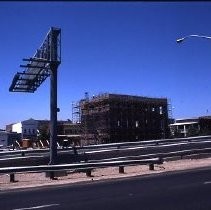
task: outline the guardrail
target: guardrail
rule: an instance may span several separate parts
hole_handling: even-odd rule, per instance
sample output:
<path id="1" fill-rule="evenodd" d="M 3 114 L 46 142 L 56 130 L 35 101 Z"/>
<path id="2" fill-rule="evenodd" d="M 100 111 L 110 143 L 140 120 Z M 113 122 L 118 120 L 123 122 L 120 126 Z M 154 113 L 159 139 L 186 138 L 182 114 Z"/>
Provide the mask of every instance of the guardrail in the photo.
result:
<path id="1" fill-rule="evenodd" d="M 210 154 L 211 156 L 211 148 L 206 148 L 202 149 L 198 149 L 188 150 L 184 150 L 172 152 L 166 152 L 158 153 L 148 154 L 136 156 L 132 156 L 120 157 L 97 160 L 93 160 L 88 162 L 99 162 L 104 161 L 102 162 L 111 161 L 115 161 L 132 160 L 139 160 L 144 159 L 159 158 L 165 160 L 169 158 L 178 157 L 182 159 L 185 156 L 195 155 L 202 154 Z"/>
<path id="2" fill-rule="evenodd" d="M 155 145 L 176 143 L 185 142 L 189 143 L 190 142 L 201 142 L 205 140 L 210 140 L 211 143 L 211 136 L 198 136 L 196 137 L 181 138 L 171 139 L 151 140 L 135 142 L 128 142 L 116 143 L 106 144 L 92 145 L 79 147 L 79 146 L 74 147 L 62 148 L 58 148 L 58 152 L 75 152 L 74 150 L 85 152 L 91 150 L 109 149 L 108 148 L 114 149 L 118 149 L 126 147 L 145 146 L 151 146 Z M 0 151 L 0 157 L 5 156 L 10 157 L 23 156 L 33 154 L 45 154 L 49 152 L 49 148 L 44 148 L 42 149 L 28 149 L 20 150 L 4 151 Z"/>
<path id="3" fill-rule="evenodd" d="M 149 164 L 152 171 L 154 168 L 154 163 L 148 161 L 154 161 L 160 164 L 162 159 L 180 156 L 180 157 L 197 154 L 211 153 L 211 142 L 210 140 L 211 136 L 205 136 L 203 137 L 197 137 L 175 140 L 159 140 L 147 141 L 147 144 L 140 144 L 140 142 L 119 143 L 104 145 L 97 145 L 89 149 L 86 147 L 66 149 L 58 149 L 58 159 L 66 161 L 65 164 L 56 165 L 38 165 L 31 166 L 35 161 L 39 164 L 43 161 L 47 164 L 49 154 L 49 149 L 27 150 L 0 152 L 0 166 L 5 167 L 0 169 L 0 173 L 10 173 L 10 180 L 14 182 L 14 173 L 29 172 L 50 171 L 48 172 L 63 170 L 86 170 L 87 175 L 91 175 L 91 168 L 100 167 L 119 166 L 119 171 L 124 172 L 124 165 L 131 164 Z M 10 167 L 4 166 L 5 161 L 9 165 L 14 164 L 20 167 Z M 66 164 L 68 161 L 77 162 L 86 161 L 86 163 L 76 163 Z M 54 178 L 53 172 L 50 178 Z M 15 156 L 17 155 L 22 155 L 19 157 Z M 71 158 L 75 158 L 72 161 Z M 100 147 L 105 146 L 107 147 Z M 29 155 L 31 156 L 24 156 Z"/>
<path id="4" fill-rule="evenodd" d="M 14 174 L 16 173 L 31 172 L 50 172 L 50 178 L 54 180 L 54 172 L 56 171 L 73 170 L 77 172 L 78 171 L 86 171 L 87 176 L 91 176 L 91 170 L 98 168 L 112 167 L 119 166 L 119 171 L 120 173 L 124 173 L 124 166 L 135 165 L 149 165 L 149 170 L 154 170 L 154 164 L 162 164 L 163 160 L 159 158 L 153 158 L 151 159 L 133 160 L 113 161 L 100 162 L 88 163 L 65 164 L 55 165 L 44 165 L 38 166 L 18 167 L 12 167 L 0 168 L 0 174 L 10 174 L 10 182 L 14 182 L 15 178 Z"/>
<path id="5" fill-rule="evenodd" d="M 195 141 L 193 142 L 184 142 L 168 144 L 154 145 L 149 145 L 116 149 L 118 148 L 111 148 L 94 150 L 82 151 L 77 152 L 79 153 L 74 153 L 74 151 L 66 150 L 60 150 L 58 153 L 58 163 L 70 163 L 84 161 L 94 161 L 99 160 L 124 156 L 124 157 L 131 156 L 138 156 L 142 155 L 164 153 L 166 154 L 172 152 L 177 152 L 183 150 L 188 150 L 192 151 L 198 149 L 211 148 L 211 141 Z M 34 164 L 37 165 L 48 164 L 49 160 L 49 152 L 39 153 L 35 153 L 35 150 L 32 154 L 28 153 L 29 156 L 14 156 L 0 157 L 0 167 L 15 166 L 19 166 L 30 165 Z"/>
<path id="6" fill-rule="evenodd" d="M 77 149 L 91 149 L 106 148 L 113 147 L 117 148 L 124 147 L 136 146 L 147 145 L 152 145 L 165 144 L 170 143 L 187 142 L 198 141 L 207 140 L 211 140 L 211 136 L 198 136 L 194 137 L 180 138 L 168 139 L 150 140 L 141 141 L 133 142 L 126 142 L 114 143 L 106 144 L 90 145 L 81 147 L 77 147 Z"/>
<path id="7" fill-rule="evenodd" d="M 141 147 L 136 147 L 117 149 L 108 149 L 92 151 L 85 152 L 86 159 L 89 160 L 97 160 L 120 157 L 121 156 L 133 156 L 146 155 L 151 153 L 155 154 L 160 153 L 164 153 L 177 152 L 183 150 L 191 150 L 202 149 L 211 147 L 211 143 L 210 141 L 206 142 L 200 142 L 182 143 L 172 144 L 162 145 Z"/>
<path id="8" fill-rule="evenodd" d="M 83 163 L 66 164 L 52 165 L 30 166 L 14 167 L 10 167 L 0 168 L 0 174 L 9 173 L 10 175 L 10 181 L 13 182 L 14 180 L 14 173 L 31 172 L 51 172 L 65 170 L 73 170 L 77 172 L 78 170 L 82 171 L 86 171 L 87 176 L 91 176 L 91 170 L 95 168 L 99 168 L 115 166 L 119 166 L 119 173 L 124 173 L 124 166 L 131 165 L 138 165 L 136 164 L 143 165 L 149 165 L 149 169 L 152 170 L 154 169 L 154 164 L 162 164 L 165 159 L 168 158 L 176 157 L 180 156 L 181 157 L 196 154 L 206 154 L 204 153 L 210 154 L 211 152 L 211 148 L 205 148 L 203 149 L 185 150 L 166 153 L 160 153 L 150 154 L 135 156 L 120 157 L 114 158 L 105 159 L 90 161 Z M 54 177 L 54 175 L 51 175 L 52 180 Z"/>
<path id="9" fill-rule="evenodd" d="M 140 164 L 138 165 L 157 164 L 162 164 L 162 160 L 159 158 L 151 158 L 153 159 L 134 160 L 114 161 L 99 162 L 89 163 L 83 163 L 69 164 L 49 165 L 36 166 L 22 167 L 14 167 L 0 168 L 0 174 L 11 173 L 31 172 L 44 172 L 51 171 L 68 170 L 72 170 L 91 169 L 98 168 L 111 167 L 118 166 L 135 165 Z"/>

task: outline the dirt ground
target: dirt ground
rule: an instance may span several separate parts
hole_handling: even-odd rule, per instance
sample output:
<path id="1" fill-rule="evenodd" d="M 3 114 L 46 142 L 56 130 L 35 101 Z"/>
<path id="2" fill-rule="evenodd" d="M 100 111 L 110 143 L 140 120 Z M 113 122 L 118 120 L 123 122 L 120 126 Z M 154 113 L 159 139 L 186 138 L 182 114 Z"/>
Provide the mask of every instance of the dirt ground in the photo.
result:
<path id="1" fill-rule="evenodd" d="M 36 187 L 49 185 L 68 184 L 66 183 L 90 182 L 100 180 L 111 179 L 125 177 L 137 176 L 151 174 L 159 173 L 163 173 L 171 171 L 175 171 L 196 168 L 208 166 L 211 166 L 211 158 L 204 158 L 202 159 L 186 159 L 171 161 L 166 161 L 161 165 L 155 165 L 154 170 L 149 170 L 149 166 L 145 165 L 135 166 L 128 166 L 124 168 L 124 173 L 119 173 L 119 167 L 112 167 L 100 169 L 95 169 L 92 173 L 92 177 L 87 177 L 85 173 L 70 173 L 66 176 L 60 177 L 56 180 L 52 180 L 47 177 L 45 173 L 29 173 L 15 174 L 15 182 L 13 183 L 10 182 L 10 177 L 8 174 L 0 175 L 0 191 L 11 189 L 23 188 Z"/>

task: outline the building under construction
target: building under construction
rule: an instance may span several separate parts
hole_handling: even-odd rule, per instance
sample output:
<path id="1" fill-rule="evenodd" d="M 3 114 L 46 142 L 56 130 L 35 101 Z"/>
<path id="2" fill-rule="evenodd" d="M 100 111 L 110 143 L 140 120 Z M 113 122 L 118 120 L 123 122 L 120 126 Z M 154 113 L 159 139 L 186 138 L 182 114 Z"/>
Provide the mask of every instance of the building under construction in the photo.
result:
<path id="1" fill-rule="evenodd" d="M 152 139 L 159 139 L 168 137 L 169 132 L 168 123 L 168 102 L 167 98 L 154 98 L 135 96 L 128 95 L 110 94 L 106 93 L 90 98 L 86 95 L 85 99 L 81 100 L 78 105 L 74 107 L 73 116 L 79 116 L 75 117 L 80 121 L 83 133 L 82 136 L 82 142 L 84 141 L 85 144 L 96 143 L 110 143 L 115 142 L 136 141 Z"/>

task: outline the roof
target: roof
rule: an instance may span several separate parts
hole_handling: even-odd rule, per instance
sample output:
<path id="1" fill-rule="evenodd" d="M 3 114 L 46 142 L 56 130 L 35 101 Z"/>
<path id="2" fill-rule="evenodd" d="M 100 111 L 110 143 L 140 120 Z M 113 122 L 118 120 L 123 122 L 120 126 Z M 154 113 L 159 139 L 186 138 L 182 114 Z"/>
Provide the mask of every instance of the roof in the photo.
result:
<path id="1" fill-rule="evenodd" d="M 81 137 L 81 135 L 77 135 L 73 134 L 74 135 L 58 135 L 58 137 L 65 137 L 69 138 L 67 137 L 71 138 L 72 136 L 72 138 L 77 137 Z"/>
<path id="2" fill-rule="evenodd" d="M 178 123 L 170 124 L 170 126 L 184 125 L 197 124 L 199 123 L 194 121 L 193 121 L 191 122 L 186 122 Z"/>
<path id="3" fill-rule="evenodd" d="M 83 102 L 94 102 L 111 99 L 117 100 L 132 101 L 141 101 L 158 102 L 167 103 L 167 98 L 161 97 L 163 98 L 148 97 L 140 96 L 130 95 L 120 94 L 104 93 L 105 94 L 100 94 L 92 97 L 92 98 L 89 99 L 91 100 L 86 100 L 84 99 L 80 101 Z"/>

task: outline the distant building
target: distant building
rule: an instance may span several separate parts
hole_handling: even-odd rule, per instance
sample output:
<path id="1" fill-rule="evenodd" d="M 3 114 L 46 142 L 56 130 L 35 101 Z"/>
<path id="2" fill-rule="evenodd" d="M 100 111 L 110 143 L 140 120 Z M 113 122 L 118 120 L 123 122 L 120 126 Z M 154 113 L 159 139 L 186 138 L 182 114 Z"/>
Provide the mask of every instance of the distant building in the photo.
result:
<path id="1" fill-rule="evenodd" d="M 192 118 L 180 119 L 176 119 L 175 122 L 169 125 L 172 137 L 188 137 L 202 135 L 211 135 L 211 116 L 200 116 L 202 117 Z"/>
<path id="2" fill-rule="evenodd" d="M 68 140 L 68 144 L 71 145 L 69 144 L 81 145 L 82 131 L 81 124 L 79 123 L 74 123 L 67 121 L 59 124 L 58 130 L 59 128 L 58 135 L 58 139 L 61 144 L 64 140 Z"/>
<path id="3" fill-rule="evenodd" d="M 17 123 L 11 124 L 6 126 L 6 131 L 11 132 L 18 132 L 16 133 L 21 134 L 21 138 L 24 139 L 28 139 L 26 138 L 32 139 L 36 139 L 37 135 L 38 123 L 38 121 L 33 119 L 28 119 L 30 120 L 25 120 Z"/>
<path id="4" fill-rule="evenodd" d="M 4 130 L 0 130 L 0 148 L 5 148 L 12 145 L 14 143 L 16 142 L 14 141 L 19 141 L 20 139 L 20 135 L 14 132 L 8 132 Z"/>
<path id="5" fill-rule="evenodd" d="M 23 139 L 27 139 L 36 140 L 40 137 L 43 138 L 45 138 L 45 140 L 49 140 L 50 130 L 50 121 L 48 120 L 37 120 L 30 118 L 32 119 L 25 120 L 17 123 L 11 124 L 6 126 L 6 131 L 9 132 L 16 132 L 21 135 L 22 140 Z M 67 130 L 72 128 L 72 122 L 70 121 L 58 121 L 57 124 L 57 130 L 58 136 L 60 135 L 64 135 L 68 133 L 75 133 Z M 70 126 L 71 128 L 68 127 Z"/>
<path id="6" fill-rule="evenodd" d="M 202 135 L 211 135 L 211 116 L 201 116 L 203 117 L 199 117 L 200 133 Z"/>
<path id="7" fill-rule="evenodd" d="M 80 101 L 81 126 L 83 129 L 83 138 L 84 144 L 95 143 L 108 143 L 115 142 L 136 141 L 152 139 L 158 139 L 165 138 L 169 136 L 168 118 L 168 102 L 166 98 L 153 98 L 127 95 L 111 94 L 106 93 L 94 97 L 90 99 L 86 98 L 86 99 Z"/>
<path id="8" fill-rule="evenodd" d="M 77 111 L 78 116 L 75 123 L 69 120 L 65 121 L 58 121 L 57 126 L 57 134 L 58 136 L 57 141 L 60 143 L 67 140 L 71 145 L 72 143 L 81 145 L 105 143 L 136 141 L 167 138 L 169 137 L 169 123 L 168 102 L 167 98 L 154 98 L 138 96 L 105 93 L 89 98 L 88 95 L 78 103 L 76 113 Z M 50 136 L 50 122 L 47 120 L 40 120 L 30 119 L 5 126 L 8 132 L 16 132 L 21 135 L 21 139 L 28 139 L 35 140 L 42 139 L 49 140 Z"/>

